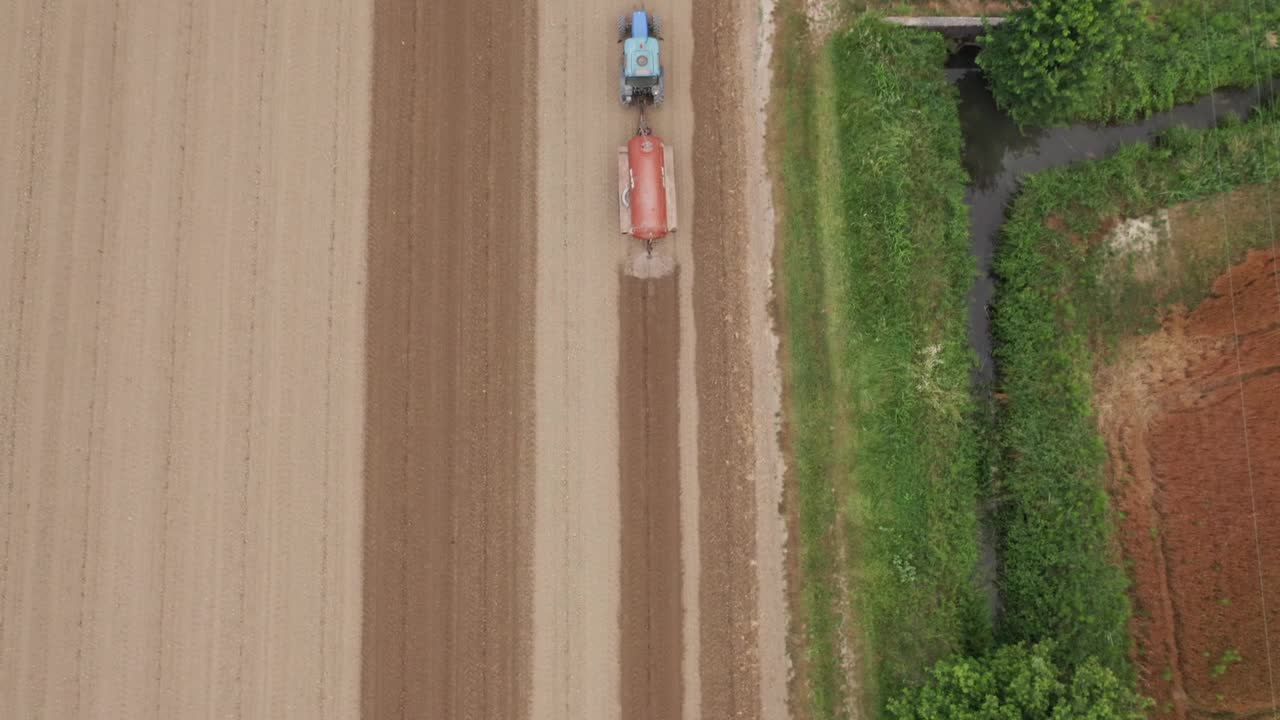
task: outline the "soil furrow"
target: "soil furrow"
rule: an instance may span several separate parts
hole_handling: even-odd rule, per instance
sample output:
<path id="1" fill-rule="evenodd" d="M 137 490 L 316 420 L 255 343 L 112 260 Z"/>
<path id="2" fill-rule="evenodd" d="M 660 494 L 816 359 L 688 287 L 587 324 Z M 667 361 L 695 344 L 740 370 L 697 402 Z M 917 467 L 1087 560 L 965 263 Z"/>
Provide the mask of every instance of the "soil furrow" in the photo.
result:
<path id="1" fill-rule="evenodd" d="M 621 534 L 621 699 L 623 720 L 655 718 L 677 720 L 682 716 L 680 502 L 678 422 L 678 386 L 679 308 L 677 300 L 678 272 L 660 279 L 641 279 L 620 275 L 619 330 L 619 411 Z"/>
<path id="2" fill-rule="evenodd" d="M 520 718 L 527 708 L 528 512 L 520 510 L 531 503 L 530 403 L 532 328 L 533 199 L 530 192 L 532 115 L 525 106 L 531 99 L 533 37 L 523 30 L 534 14 L 531 5 L 488 2 L 408 4 L 376 1 L 368 287 L 363 711 L 367 717 Z"/>

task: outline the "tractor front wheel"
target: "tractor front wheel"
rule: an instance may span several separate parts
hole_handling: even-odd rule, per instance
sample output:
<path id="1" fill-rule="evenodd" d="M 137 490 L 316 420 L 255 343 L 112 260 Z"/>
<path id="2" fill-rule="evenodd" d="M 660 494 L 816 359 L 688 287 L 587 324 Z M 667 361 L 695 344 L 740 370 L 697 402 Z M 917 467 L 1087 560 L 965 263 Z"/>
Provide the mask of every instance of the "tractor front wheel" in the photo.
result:
<path id="1" fill-rule="evenodd" d="M 630 36 L 632 27 L 631 22 L 631 17 L 625 14 L 619 17 L 617 25 L 618 31 L 618 42 L 622 42 Z"/>
<path id="2" fill-rule="evenodd" d="M 662 40 L 662 25 L 660 17 L 651 13 L 649 16 L 649 34 L 659 40 Z"/>

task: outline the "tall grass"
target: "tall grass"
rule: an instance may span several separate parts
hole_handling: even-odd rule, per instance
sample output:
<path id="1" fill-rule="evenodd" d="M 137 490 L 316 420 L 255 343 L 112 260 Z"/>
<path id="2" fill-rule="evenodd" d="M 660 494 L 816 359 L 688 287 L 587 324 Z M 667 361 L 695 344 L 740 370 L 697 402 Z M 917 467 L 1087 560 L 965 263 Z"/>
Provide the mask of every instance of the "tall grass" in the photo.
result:
<path id="1" fill-rule="evenodd" d="M 1280 30 L 1280 4 L 1266 0 L 1182 0 L 1164 6 L 1154 14 L 1149 36 L 1141 39 L 1131 50 L 1126 61 L 1111 73 L 1112 85 L 1083 119 L 1092 120 L 1130 119 L 1170 108 L 1177 104 L 1195 100 L 1218 88 L 1252 86 L 1280 73 L 1280 49 L 1268 42 L 1268 34 Z"/>
<path id="2" fill-rule="evenodd" d="M 1154 3 L 1138 3 L 1138 8 L 1146 17 L 1142 31 L 1130 42 L 1119 64 L 1098 69 L 1102 79 L 1090 93 L 1062 106 L 1060 112 L 1050 117 L 1041 117 L 1019 104 L 1016 98 L 1001 93 L 1002 78 L 994 76 L 992 84 L 1000 104 L 1021 122 L 1051 125 L 1085 121 L 1128 121 L 1195 100 L 1218 88 L 1254 86 L 1280 74 L 1280 4 L 1272 0 L 1160 0 Z M 992 29 L 992 35 L 1012 31 L 1013 15 L 1006 25 Z M 1033 12 L 1033 2 L 1023 12 Z"/>
<path id="3" fill-rule="evenodd" d="M 784 18 L 779 38 L 779 130 L 785 217 L 782 263 L 787 334 L 789 407 L 800 501 L 801 565 L 812 712 L 818 718 L 839 717 L 849 700 L 840 657 L 842 642 L 851 642 L 861 659 L 859 683 L 865 709 L 875 712 L 904 686 L 918 684 L 934 661 L 957 652 L 983 650 L 992 632 L 976 577 L 978 525 L 976 509 L 982 444 L 969 384 L 974 360 L 965 335 L 965 296 L 973 277 L 955 92 L 940 72 L 947 48 L 937 36 L 883 25 L 875 17 L 863 17 L 811 55 L 801 18 Z"/>
<path id="4" fill-rule="evenodd" d="M 794 474 L 799 486 L 799 548 L 802 582 L 800 615 L 803 619 L 809 697 L 813 718 L 834 718 L 848 699 L 840 668 L 840 628 L 841 604 L 834 538 L 837 504 L 830 478 L 833 462 L 832 375 L 823 312 L 826 270 L 817 246 L 817 176 L 814 119 L 816 96 L 812 51 L 803 12 L 783 6 L 777 30 L 774 101 L 776 129 L 781 148 L 779 161 L 784 195 L 782 274 L 786 332 L 787 380 Z"/>

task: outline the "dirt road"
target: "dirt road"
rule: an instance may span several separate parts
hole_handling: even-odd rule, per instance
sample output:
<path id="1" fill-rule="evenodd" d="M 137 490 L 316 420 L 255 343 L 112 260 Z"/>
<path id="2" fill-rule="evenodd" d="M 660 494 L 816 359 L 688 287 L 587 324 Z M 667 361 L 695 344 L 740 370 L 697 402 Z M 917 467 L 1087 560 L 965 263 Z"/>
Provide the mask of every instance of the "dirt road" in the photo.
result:
<path id="1" fill-rule="evenodd" d="M 347 2 L 42 2 L 23 0 L 0 5 L 0 406 L 0 473 L 4 498 L 0 576 L 0 703 L 12 717 L 350 717 L 357 704 L 359 631 L 359 471 L 361 459 L 365 146 L 369 29 L 366 2 Z"/>
<path id="2" fill-rule="evenodd" d="M 618 708 L 619 575 L 620 571 L 617 400 L 618 341 L 616 332 L 618 244 L 615 209 L 610 201 L 616 181 L 610 172 L 614 137 L 627 131 L 624 117 L 596 99 L 607 96 L 610 77 L 601 62 L 612 45 L 581 42 L 613 24 L 612 10 L 604 5 L 539 2 L 537 39 L 537 223 L 535 378 L 536 436 L 532 664 L 538 674 L 532 689 L 531 715 L 538 720 L 567 717 L 617 718 Z M 607 148 L 604 156 L 586 151 L 595 147 Z"/>

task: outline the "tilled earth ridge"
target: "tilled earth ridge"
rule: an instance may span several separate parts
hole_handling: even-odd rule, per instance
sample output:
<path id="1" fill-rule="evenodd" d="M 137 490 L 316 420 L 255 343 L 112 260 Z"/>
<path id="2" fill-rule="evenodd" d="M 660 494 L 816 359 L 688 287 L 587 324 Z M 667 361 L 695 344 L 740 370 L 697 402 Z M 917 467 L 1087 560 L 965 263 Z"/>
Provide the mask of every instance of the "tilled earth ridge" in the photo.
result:
<path id="1" fill-rule="evenodd" d="M 682 715 L 681 572 L 680 561 L 678 419 L 678 373 L 679 317 L 677 297 L 678 275 L 648 280 L 622 276 L 620 283 L 620 370 L 618 380 L 620 440 L 621 523 L 621 705 L 623 719 L 667 718 L 678 720 Z"/>
<path id="2" fill-rule="evenodd" d="M 364 584 L 363 713 L 366 717 L 519 718 L 527 714 L 532 678 L 529 666 L 531 571 L 534 201 L 532 63 L 536 39 L 526 31 L 535 15 L 534 3 L 375 1 L 373 119 L 370 172 Z"/>
<path id="3" fill-rule="evenodd" d="M 699 413 L 698 479 L 701 493 L 701 590 L 700 595 L 702 712 L 705 717 L 756 718 L 761 712 L 757 622 L 755 461 L 752 374 L 752 337 L 748 302 L 746 214 L 743 169 L 746 165 L 741 107 L 745 90 L 738 36 L 741 20 L 733 1 L 703 0 L 694 4 L 692 21 L 696 37 L 694 65 L 699 71 L 692 79 L 695 117 L 692 153 L 695 170 L 694 262 L 699 276 L 693 288 L 694 319 L 698 332 L 695 356 Z"/>

